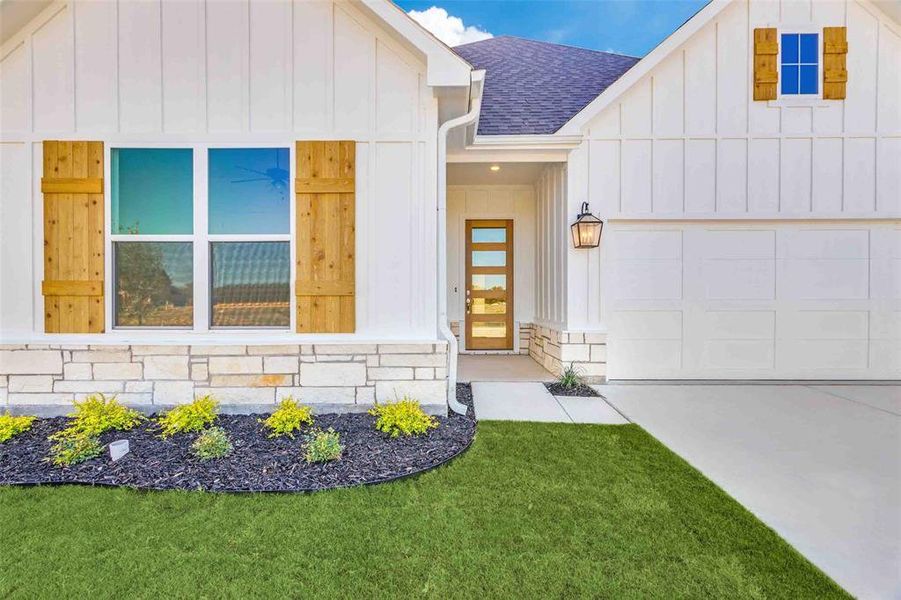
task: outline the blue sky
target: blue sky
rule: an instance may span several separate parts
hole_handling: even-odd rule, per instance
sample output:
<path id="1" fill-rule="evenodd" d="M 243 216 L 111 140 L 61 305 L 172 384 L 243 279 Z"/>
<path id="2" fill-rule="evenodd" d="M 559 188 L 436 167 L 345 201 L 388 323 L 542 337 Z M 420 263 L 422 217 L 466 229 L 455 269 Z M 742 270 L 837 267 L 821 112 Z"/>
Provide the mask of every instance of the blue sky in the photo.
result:
<path id="1" fill-rule="evenodd" d="M 613 51 L 639 57 L 646 54 L 707 3 L 707 0 L 431 0 L 394 0 L 405 11 L 425 11 L 434 6 L 446 10 L 449 16 L 462 19 L 463 26 L 495 35 L 509 35 L 606 51 Z"/>

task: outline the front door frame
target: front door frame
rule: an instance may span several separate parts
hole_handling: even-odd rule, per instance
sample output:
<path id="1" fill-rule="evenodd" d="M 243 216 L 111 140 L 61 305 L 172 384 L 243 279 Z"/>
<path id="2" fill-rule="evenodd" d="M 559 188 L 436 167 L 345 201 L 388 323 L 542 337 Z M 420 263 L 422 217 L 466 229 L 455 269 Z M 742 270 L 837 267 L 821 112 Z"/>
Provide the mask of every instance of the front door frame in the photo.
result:
<path id="1" fill-rule="evenodd" d="M 514 323 L 514 219 L 465 219 L 465 244 L 464 321 L 465 347 L 467 351 L 489 351 L 512 352 L 515 344 Z M 472 322 L 480 320 L 499 321 L 497 317 L 490 315 L 473 315 L 469 309 L 471 298 L 488 297 L 490 292 L 472 290 L 472 275 L 481 273 L 488 274 L 504 274 L 506 278 L 506 287 L 504 297 L 506 301 L 504 319 L 507 335 L 503 338 L 475 338 L 480 341 L 475 342 L 472 333 Z M 472 267 L 472 254 L 474 250 L 504 250 L 507 254 L 504 267 Z M 506 229 L 506 241 L 502 243 L 472 243 L 472 231 L 473 227 L 502 227 Z"/>

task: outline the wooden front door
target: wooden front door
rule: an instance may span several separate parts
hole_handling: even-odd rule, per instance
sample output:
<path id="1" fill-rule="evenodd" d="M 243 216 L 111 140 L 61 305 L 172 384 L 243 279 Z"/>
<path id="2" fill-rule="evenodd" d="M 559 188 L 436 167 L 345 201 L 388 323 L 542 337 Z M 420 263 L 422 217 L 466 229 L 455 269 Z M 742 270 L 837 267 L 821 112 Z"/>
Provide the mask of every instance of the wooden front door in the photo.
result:
<path id="1" fill-rule="evenodd" d="M 513 350 L 513 220 L 467 220 L 466 225 L 466 350 Z"/>

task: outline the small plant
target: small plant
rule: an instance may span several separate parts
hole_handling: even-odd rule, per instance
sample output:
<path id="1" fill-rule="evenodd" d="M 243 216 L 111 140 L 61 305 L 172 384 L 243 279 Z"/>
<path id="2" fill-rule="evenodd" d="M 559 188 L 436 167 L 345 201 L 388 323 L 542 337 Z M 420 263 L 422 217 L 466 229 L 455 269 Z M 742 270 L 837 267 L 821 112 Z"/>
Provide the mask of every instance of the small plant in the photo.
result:
<path id="1" fill-rule="evenodd" d="M 581 376 L 571 363 L 570 365 L 563 370 L 558 378 L 557 383 L 564 388 L 570 390 L 578 387 L 582 385 L 583 381 Z"/>
<path id="2" fill-rule="evenodd" d="M 269 417 L 264 420 L 259 420 L 269 431 L 268 438 L 274 438 L 286 435 L 293 439 L 294 435 L 294 431 L 298 430 L 305 425 L 313 425 L 313 420 L 310 407 L 300 405 L 291 397 L 286 397 L 280 404 L 278 409 L 272 413 Z"/>
<path id="3" fill-rule="evenodd" d="M 389 434 L 393 439 L 401 435 L 408 436 L 425 434 L 431 429 L 439 427 L 437 419 L 425 413 L 421 408 L 419 402 L 405 396 L 400 401 L 378 405 L 369 410 L 369 414 L 377 417 L 375 427 L 379 431 Z"/>
<path id="4" fill-rule="evenodd" d="M 64 436 L 56 437 L 57 441 L 51 448 L 49 461 L 58 466 L 71 466 L 96 457 L 102 452 L 102 445 L 97 437 L 84 434 L 70 433 Z"/>
<path id="5" fill-rule="evenodd" d="M 69 427 L 56 435 L 63 437 L 71 437 L 79 435 L 95 437 L 105 432 L 114 430 L 127 431 L 132 429 L 144 420 L 144 416 L 137 411 L 121 405 L 114 396 L 108 399 L 101 393 L 90 395 L 82 401 L 74 401 L 75 411 L 68 415 L 71 419 Z"/>
<path id="6" fill-rule="evenodd" d="M 36 417 L 32 416 L 14 416 L 7 413 L 0 416 L 0 443 L 4 443 L 13 437 L 25 432 L 29 431 Z"/>
<path id="7" fill-rule="evenodd" d="M 214 426 L 203 431 L 192 444 L 193 455 L 201 460 L 210 460 L 224 457 L 232 452 L 233 446 L 227 433 L 223 428 Z"/>
<path id="8" fill-rule="evenodd" d="M 327 430 L 315 429 L 305 436 L 306 441 L 304 445 L 305 458 L 308 463 L 319 463 L 332 461 L 340 459 L 342 455 L 343 447 L 340 443 L 340 435 L 331 428 Z"/>
<path id="9" fill-rule="evenodd" d="M 166 438 L 181 433 L 200 431 L 213 423 L 218 415 L 218 403 L 210 394 L 195 399 L 192 403 L 176 407 L 156 419 L 162 430 L 161 437 Z"/>

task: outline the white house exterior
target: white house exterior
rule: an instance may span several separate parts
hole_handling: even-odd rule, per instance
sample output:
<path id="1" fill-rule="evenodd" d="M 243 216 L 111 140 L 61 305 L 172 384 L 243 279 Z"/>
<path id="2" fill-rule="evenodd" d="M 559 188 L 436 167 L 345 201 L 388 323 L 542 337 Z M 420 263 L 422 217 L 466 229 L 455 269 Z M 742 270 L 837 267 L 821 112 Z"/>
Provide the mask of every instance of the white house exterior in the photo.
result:
<path id="1" fill-rule="evenodd" d="M 173 405 L 205 392 L 246 410 L 268 406 L 289 393 L 323 410 L 363 410 L 373 402 L 410 394 L 438 413 L 452 404 L 457 352 L 528 353 L 554 373 L 571 362 L 590 379 L 898 379 L 901 365 L 901 25 L 870 1 L 712 2 L 638 64 L 624 60 L 612 80 L 547 133 L 492 133 L 493 74 L 440 44 L 388 1 L 96 1 L 52 2 L 1 43 L 0 72 L 0 405 L 15 410 L 51 410 L 87 393 L 104 392 L 141 407 Z M 824 100 L 822 92 L 755 101 L 755 28 L 818 35 L 816 81 L 823 80 L 823 28 L 847 28 L 846 95 Z M 126 249 L 154 243 L 167 293 L 148 293 L 152 326 L 146 326 L 125 280 L 149 279 L 128 272 Z M 49 174 L 59 157 L 43 155 L 48 139 L 76 149 L 69 142 L 102 142 L 102 172 L 82 179 Z M 62 269 L 57 262 L 79 254 L 78 236 L 92 235 L 90 224 L 55 212 L 67 197 L 102 201 L 101 250 Z M 599 249 L 574 248 L 568 230 L 584 201 L 605 223 Z M 264 182 L 246 201 L 221 186 L 242 183 L 234 168 Z M 82 298 L 92 331 L 75 331 L 82 299 L 65 309 L 65 298 Z M 157 180 L 174 189 L 183 178 L 187 193 L 142 192 Z M 490 285 L 497 259 L 508 269 L 503 286 Z M 324 173 L 342 139 L 341 173 Z M 270 168 L 233 164 L 248 151 Z M 309 208 L 340 198 L 343 213 Z M 48 277 L 50 271 L 82 268 L 84 275 Z M 182 175 L 166 172 L 185 157 Z"/>

